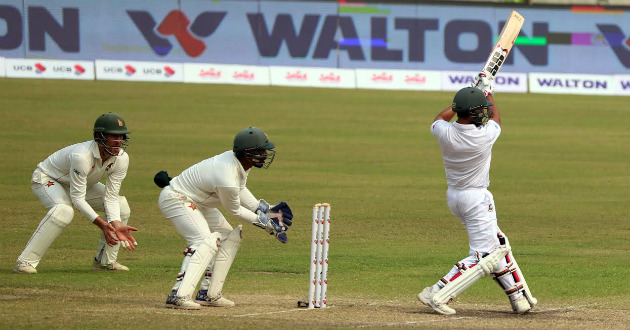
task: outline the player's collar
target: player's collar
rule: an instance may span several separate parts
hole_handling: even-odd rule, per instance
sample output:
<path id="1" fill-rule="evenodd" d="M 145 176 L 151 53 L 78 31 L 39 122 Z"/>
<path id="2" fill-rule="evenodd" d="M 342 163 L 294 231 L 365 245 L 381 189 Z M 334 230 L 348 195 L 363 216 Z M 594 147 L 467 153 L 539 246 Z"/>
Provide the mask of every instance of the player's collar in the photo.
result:
<path id="1" fill-rule="evenodd" d="M 453 124 L 457 129 L 462 130 L 473 130 L 478 128 L 473 124 L 462 124 L 455 122 L 453 122 Z"/>

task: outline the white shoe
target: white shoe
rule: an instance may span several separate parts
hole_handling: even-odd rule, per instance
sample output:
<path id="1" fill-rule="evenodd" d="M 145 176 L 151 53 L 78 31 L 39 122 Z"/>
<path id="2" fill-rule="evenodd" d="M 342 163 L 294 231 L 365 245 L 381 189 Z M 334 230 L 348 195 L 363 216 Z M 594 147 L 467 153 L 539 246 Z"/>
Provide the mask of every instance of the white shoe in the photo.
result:
<path id="1" fill-rule="evenodd" d="M 520 295 L 522 296 L 514 300 L 510 300 L 511 305 L 514 312 L 519 314 L 523 314 L 526 313 L 531 310 L 532 307 L 524 295 Z"/>
<path id="2" fill-rule="evenodd" d="M 37 270 L 30 263 L 18 260 L 13 270 L 14 273 L 19 274 L 36 274 Z"/>
<path id="3" fill-rule="evenodd" d="M 440 314 L 447 315 L 451 315 L 456 314 L 456 311 L 452 308 L 448 306 L 448 303 L 439 305 L 434 302 L 432 298 L 440 289 L 435 290 L 431 287 L 426 287 L 422 292 L 418 294 L 418 300 L 424 304 L 430 307 L 435 311 Z"/>
<path id="4" fill-rule="evenodd" d="M 167 298 L 165 305 L 166 308 L 182 309 L 191 310 L 197 310 L 201 309 L 201 305 L 197 303 L 192 301 L 191 297 L 178 297 L 172 293 Z"/>
<path id="5" fill-rule="evenodd" d="M 201 305 L 205 306 L 214 307 L 231 307 L 236 306 L 234 302 L 224 297 L 220 294 L 215 298 L 209 297 L 206 290 L 200 290 L 198 293 L 195 301 Z"/>
<path id="6" fill-rule="evenodd" d="M 100 270 L 107 271 L 129 271 L 129 268 L 121 264 L 116 261 L 114 261 L 110 264 L 106 265 L 101 265 L 100 261 L 95 260 L 93 264 L 92 269 L 93 270 L 102 271 Z"/>

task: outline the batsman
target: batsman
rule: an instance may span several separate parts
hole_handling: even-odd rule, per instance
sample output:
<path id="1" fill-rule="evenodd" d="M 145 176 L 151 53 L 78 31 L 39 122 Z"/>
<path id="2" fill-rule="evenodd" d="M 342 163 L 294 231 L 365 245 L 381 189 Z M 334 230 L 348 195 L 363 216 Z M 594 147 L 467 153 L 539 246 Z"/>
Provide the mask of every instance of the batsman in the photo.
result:
<path id="1" fill-rule="evenodd" d="M 472 87 L 463 88 L 456 93 L 452 105 L 438 114 L 431 125 L 431 132 L 436 138 L 442 153 L 448 187 L 446 195 L 448 206 L 453 214 L 461 221 L 467 231 L 469 240 L 469 256 L 457 262 L 447 274 L 435 284 L 424 289 L 418 296 L 419 300 L 441 314 L 456 314 L 455 310 L 448 305 L 449 302 L 484 276 L 491 275 L 508 296 L 513 311 L 520 314 L 528 312 L 537 302 L 531 293 L 523 275 L 511 251 L 511 247 L 507 238 L 498 227 L 497 218 L 497 210 L 492 193 L 488 190 L 492 148 L 501 133 L 501 123 L 500 114 L 493 97 L 494 88 L 492 80 L 487 79 L 483 73 L 476 77 Z M 458 120 L 450 122 L 456 114 Z"/>
<path id="2" fill-rule="evenodd" d="M 283 243 L 287 242 L 286 230 L 292 223 L 293 213 L 285 202 L 272 206 L 262 199 L 257 200 L 245 185 L 251 168 L 268 168 L 275 157 L 274 145 L 260 128 L 249 127 L 242 130 L 235 136 L 232 149 L 202 161 L 190 167 L 177 176 L 171 179 L 165 171 L 157 172 L 154 181 L 159 187 L 163 188 L 158 201 L 160 209 L 165 217 L 173 224 L 178 232 L 186 241 L 188 245 L 184 252 L 184 259 L 175 283 L 166 301 L 166 307 L 171 308 L 195 310 L 202 306 L 219 307 L 231 307 L 236 304 L 222 295 L 222 289 L 227 275 L 241 242 L 242 225 L 233 228 L 218 209 L 220 205 L 231 215 L 265 230 Z M 192 296 L 205 270 L 205 276 L 193 302 Z"/>

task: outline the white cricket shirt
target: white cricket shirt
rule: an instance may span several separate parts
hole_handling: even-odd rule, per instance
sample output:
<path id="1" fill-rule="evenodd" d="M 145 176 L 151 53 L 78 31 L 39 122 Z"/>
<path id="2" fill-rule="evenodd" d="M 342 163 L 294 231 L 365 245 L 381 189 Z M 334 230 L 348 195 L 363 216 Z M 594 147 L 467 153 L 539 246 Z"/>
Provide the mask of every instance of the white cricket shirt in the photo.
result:
<path id="1" fill-rule="evenodd" d="M 257 222 L 257 216 L 253 211 L 258 207 L 258 201 L 246 187 L 246 183 L 249 170 L 245 171 L 232 150 L 223 153 L 202 161 L 190 167 L 171 180 L 170 185 L 172 189 L 192 199 L 197 206 L 210 207 L 215 208 L 221 205 L 231 214 L 250 223 Z"/>
<path id="2" fill-rule="evenodd" d="M 61 184 L 69 188 L 69 192 L 72 203 L 88 220 L 93 221 L 98 215 L 85 200 L 87 190 L 93 185 L 99 182 L 106 173 L 108 175 L 104 200 L 104 204 L 107 221 L 121 221 L 120 214 L 119 193 L 122 182 L 127 173 L 129 162 L 129 155 L 121 148 L 118 156 L 112 156 L 104 164 L 101 158 L 97 142 L 92 140 L 68 146 L 54 153 L 38 165 L 39 172 L 55 180 Z M 38 176 L 38 171 L 34 172 L 33 181 L 44 184 Z"/>
<path id="3" fill-rule="evenodd" d="M 462 125 L 456 122 L 447 122 L 443 120 L 437 120 L 431 126 L 431 131 L 438 141 L 443 157 L 447 181 L 448 186 L 458 189 L 477 188 L 486 188 L 490 185 L 489 174 L 491 159 L 491 153 L 493 145 L 501 133 L 501 128 L 495 121 L 489 120 L 486 125 L 478 128 L 473 124 Z"/>

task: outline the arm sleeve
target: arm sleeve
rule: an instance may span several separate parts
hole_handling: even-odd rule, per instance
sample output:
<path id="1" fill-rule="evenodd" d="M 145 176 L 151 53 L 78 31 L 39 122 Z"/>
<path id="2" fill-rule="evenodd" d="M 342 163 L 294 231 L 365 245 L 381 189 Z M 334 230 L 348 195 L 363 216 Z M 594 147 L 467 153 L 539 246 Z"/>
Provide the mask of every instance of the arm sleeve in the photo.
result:
<path id="1" fill-rule="evenodd" d="M 444 130 L 443 128 L 446 126 L 448 126 L 448 123 L 444 120 L 440 120 L 437 120 L 431 124 L 431 133 L 437 138 L 438 138 L 443 134 Z"/>
<path id="2" fill-rule="evenodd" d="M 106 187 L 104 199 L 104 206 L 107 219 L 108 222 L 117 221 L 121 221 L 120 212 L 119 192 L 123 180 L 126 176 L 129 163 L 129 157 L 125 152 L 124 156 L 118 156 L 110 174 L 109 175 L 106 183 Z"/>
<path id="3" fill-rule="evenodd" d="M 79 154 L 71 154 L 69 178 L 70 180 L 70 196 L 72 203 L 88 220 L 93 221 L 99 216 L 86 201 L 87 180 L 87 176 L 91 168 L 89 162 Z"/>
<path id="4" fill-rule="evenodd" d="M 489 120 L 486 126 L 486 130 L 488 131 L 491 141 L 491 143 L 494 143 L 498 138 L 501 133 L 501 126 L 493 120 Z"/>
<path id="5" fill-rule="evenodd" d="M 217 187 L 218 196 L 222 204 L 226 211 L 244 221 L 252 224 L 258 221 L 258 216 L 253 212 L 246 208 L 241 206 L 240 197 L 240 191 L 239 187 Z"/>
<path id="6" fill-rule="evenodd" d="M 257 209 L 259 202 L 259 200 L 254 197 L 247 187 L 242 187 L 240 191 L 240 202 L 241 206 L 242 206 L 253 212 Z"/>

